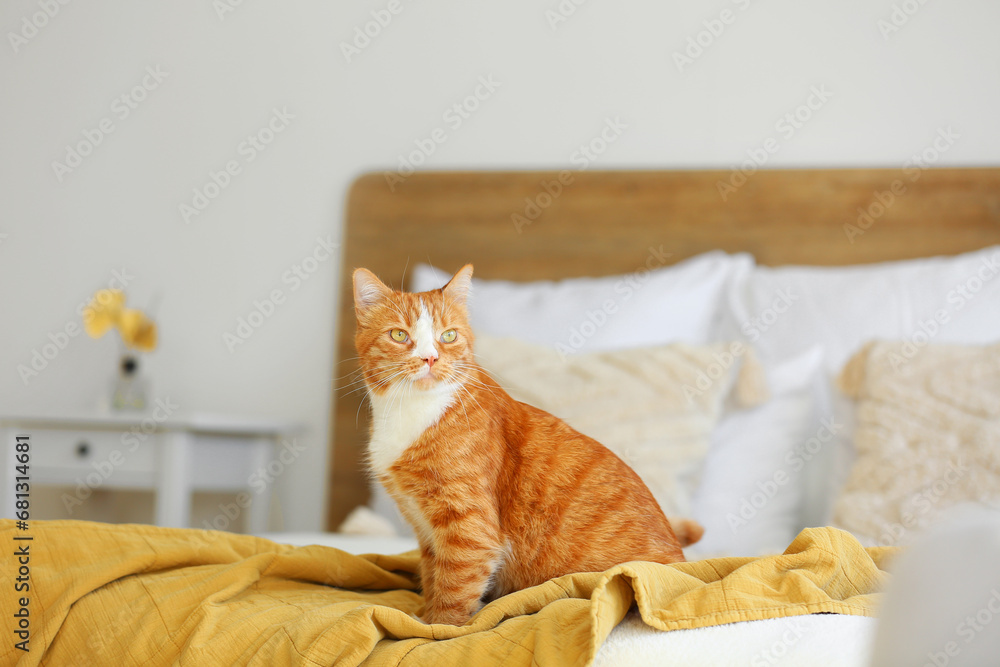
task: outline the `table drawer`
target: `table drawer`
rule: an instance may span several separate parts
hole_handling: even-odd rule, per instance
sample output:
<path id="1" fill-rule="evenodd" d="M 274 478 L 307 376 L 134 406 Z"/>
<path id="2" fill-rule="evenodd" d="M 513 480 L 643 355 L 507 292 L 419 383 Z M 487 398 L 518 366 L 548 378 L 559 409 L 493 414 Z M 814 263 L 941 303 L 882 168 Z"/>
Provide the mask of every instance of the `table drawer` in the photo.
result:
<path id="1" fill-rule="evenodd" d="M 199 463 L 191 469 L 190 480 L 192 488 L 202 490 L 241 490 L 249 488 L 257 488 L 258 484 L 270 482 L 271 478 L 263 469 L 270 460 L 272 449 L 269 441 L 264 441 L 264 449 L 258 449 L 252 440 L 236 437 L 201 435 L 194 444 Z"/>
<path id="2" fill-rule="evenodd" d="M 134 434 L 124 431 L 104 431 L 45 429 L 26 429 L 31 438 L 31 465 L 38 468 L 70 471 L 117 470 L 133 472 L 152 472 L 155 468 L 155 445 L 158 434 Z"/>

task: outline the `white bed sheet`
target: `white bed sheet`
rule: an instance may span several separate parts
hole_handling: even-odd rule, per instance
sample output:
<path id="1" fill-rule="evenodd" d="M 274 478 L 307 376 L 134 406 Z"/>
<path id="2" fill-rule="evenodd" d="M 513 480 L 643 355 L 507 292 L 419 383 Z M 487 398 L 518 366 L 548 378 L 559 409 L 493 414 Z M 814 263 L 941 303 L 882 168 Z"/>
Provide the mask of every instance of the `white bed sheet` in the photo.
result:
<path id="1" fill-rule="evenodd" d="M 867 665 L 876 627 L 876 619 L 866 617 L 829 614 L 820 614 L 734 623 L 695 629 L 665 632 L 654 629 L 643 622 L 637 611 L 633 610 L 612 632 L 602 646 L 594 663 L 595 667 L 650 667 L 654 665 L 681 665 L 685 667 L 744 665 L 751 667 L 787 666 L 818 667 L 862 667 Z"/>
<path id="2" fill-rule="evenodd" d="M 867 665 L 877 622 L 872 618 L 831 614 L 820 614 L 736 623 L 689 630 L 659 631 L 644 623 L 637 611 L 633 610 L 612 632 L 602 646 L 594 663 L 595 667 L 651 667 L 655 665 L 681 665 L 685 667 L 739 665 L 754 667 L 862 667 Z M 413 538 L 313 533 L 266 533 L 259 536 L 278 542 L 300 546 L 315 544 L 336 548 L 352 553 L 401 553 L 418 547 Z"/>

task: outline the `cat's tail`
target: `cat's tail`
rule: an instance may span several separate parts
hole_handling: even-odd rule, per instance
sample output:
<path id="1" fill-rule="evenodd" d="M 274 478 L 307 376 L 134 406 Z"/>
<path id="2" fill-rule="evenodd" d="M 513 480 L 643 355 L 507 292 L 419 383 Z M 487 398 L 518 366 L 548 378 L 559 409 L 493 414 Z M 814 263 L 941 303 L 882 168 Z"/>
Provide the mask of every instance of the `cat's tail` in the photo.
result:
<path id="1" fill-rule="evenodd" d="M 676 537 L 681 547 L 686 547 L 695 544 L 700 540 L 704 533 L 704 528 L 697 522 L 691 519 L 681 518 L 670 518 L 669 521 Z"/>

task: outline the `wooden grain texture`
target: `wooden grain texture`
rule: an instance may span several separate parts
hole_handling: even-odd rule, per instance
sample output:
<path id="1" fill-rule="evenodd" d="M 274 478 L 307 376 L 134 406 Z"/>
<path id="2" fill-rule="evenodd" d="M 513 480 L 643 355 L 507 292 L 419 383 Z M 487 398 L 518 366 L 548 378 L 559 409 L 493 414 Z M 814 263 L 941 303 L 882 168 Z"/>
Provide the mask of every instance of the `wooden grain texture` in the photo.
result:
<path id="1" fill-rule="evenodd" d="M 671 263 L 714 249 L 751 252 L 760 264 L 846 265 L 960 253 L 1000 242 L 1000 168 L 907 170 L 765 170 L 750 176 L 742 186 L 723 197 L 718 184 L 729 180 L 731 172 L 711 171 L 508 172 L 426 172 L 413 174 L 391 191 L 382 173 L 364 174 L 352 185 L 347 202 L 335 372 L 327 524 L 334 530 L 353 507 L 369 500 L 368 481 L 361 467 L 368 426 L 367 408 L 361 406 L 362 392 L 349 393 L 348 385 L 357 367 L 353 345 L 354 321 L 350 274 L 355 267 L 368 267 L 394 288 L 404 287 L 404 271 L 422 261 L 450 271 L 472 261 L 478 278 L 522 281 L 626 273 L 642 268 L 653 247 L 671 254 Z"/>

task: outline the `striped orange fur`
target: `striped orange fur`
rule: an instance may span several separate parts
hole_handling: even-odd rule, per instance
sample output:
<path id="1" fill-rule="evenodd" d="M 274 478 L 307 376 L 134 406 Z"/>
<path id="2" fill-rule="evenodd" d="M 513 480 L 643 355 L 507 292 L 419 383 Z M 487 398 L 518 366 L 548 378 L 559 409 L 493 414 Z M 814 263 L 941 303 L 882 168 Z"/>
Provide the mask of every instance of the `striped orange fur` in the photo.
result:
<path id="1" fill-rule="evenodd" d="M 512 399 L 474 359 L 473 338 L 465 309 L 473 267 L 467 264 L 442 289 L 416 294 L 393 291 L 364 268 L 354 272 L 355 309 L 358 323 L 355 341 L 373 413 L 369 454 L 370 467 L 415 529 L 421 552 L 420 571 L 425 602 L 423 620 L 432 623 L 464 624 L 483 602 L 572 572 L 601 571 L 632 559 L 668 563 L 684 561 L 681 547 L 698 539 L 703 529 L 687 519 L 677 525 L 680 541 L 652 495 L 634 471 L 607 448 L 544 411 Z"/>

